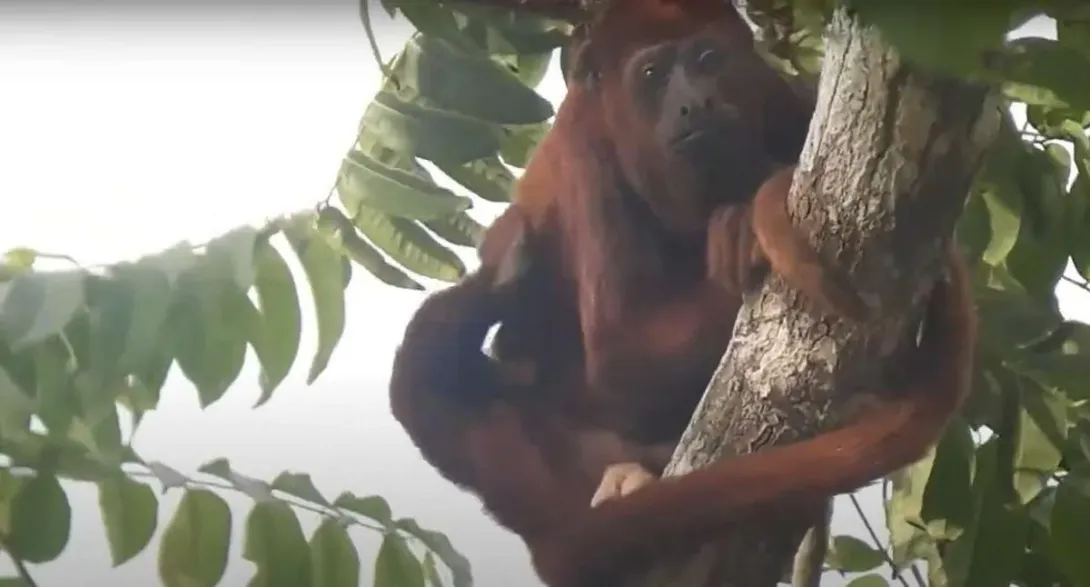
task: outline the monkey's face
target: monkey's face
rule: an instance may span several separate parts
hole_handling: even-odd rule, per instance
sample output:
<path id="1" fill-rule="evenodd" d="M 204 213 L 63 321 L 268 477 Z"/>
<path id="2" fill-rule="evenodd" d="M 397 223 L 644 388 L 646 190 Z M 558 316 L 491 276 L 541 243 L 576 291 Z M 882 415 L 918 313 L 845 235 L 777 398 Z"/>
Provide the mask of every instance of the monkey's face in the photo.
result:
<path id="1" fill-rule="evenodd" d="M 632 47 L 616 58 L 614 63 L 587 74 L 613 141 L 617 160 L 628 183 L 640 194 L 667 228 L 683 232 L 702 230 L 713 207 L 726 203 L 747 202 L 776 167 L 795 161 L 808 127 L 810 108 L 789 84 L 756 52 L 748 27 L 732 20 L 702 23 L 691 32 Z"/>

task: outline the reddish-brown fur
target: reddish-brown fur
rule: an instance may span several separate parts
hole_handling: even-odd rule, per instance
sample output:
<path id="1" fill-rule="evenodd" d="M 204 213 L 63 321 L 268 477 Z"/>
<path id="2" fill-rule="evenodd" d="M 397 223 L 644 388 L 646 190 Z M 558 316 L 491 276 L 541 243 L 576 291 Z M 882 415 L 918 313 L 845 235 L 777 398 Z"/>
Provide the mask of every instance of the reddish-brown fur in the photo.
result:
<path id="1" fill-rule="evenodd" d="M 723 462 L 678 478 L 670 478 L 591 508 L 588 503 L 608 465 L 637 460 L 659 473 L 729 342 L 742 292 L 761 277 L 754 270 L 767 263 L 828 311 L 864 318 L 867 311 L 844 278 L 825 265 L 794 230 L 784 206 L 792 172 L 774 167 L 798 155 L 810 108 L 767 74 L 741 79 L 733 98 L 755 124 L 749 146 L 752 168 L 724 162 L 739 179 L 702 188 L 687 163 L 658 150 L 626 94 L 618 74 L 637 51 L 654 43 L 686 38 L 712 26 L 742 53 L 751 39 L 735 13 L 722 0 L 623 0 L 592 29 L 582 64 L 601 72 L 592 86 L 574 84 L 520 183 L 514 203 L 485 236 L 481 271 L 427 299 L 410 323 L 395 362 L 391 385 L 392 409 L 428 461 L 453 482 L 476 492 L 497 521 L 525 539 L 540 575 L 552 587 L 603 585 L 655 545 L 701 539 L 766 505 L 814 505 L 914 461 L 931 445 L 967 393 L 976 326 L 964 265 L 951 247 L 949 279 L 937 285 L 930 304 L 925 336 L 911 360 L 919 362 L 894 399 L 848 427 L 803 442 Z M 538 368 L 534 385 L 504 375 L 503 363 L 529 356 Z M 495 361 L 479 350 L 487 329 L 502 320 Z M 528 251 L 532 259 L 523 271 L 506 271 L 511 251 Z"/>

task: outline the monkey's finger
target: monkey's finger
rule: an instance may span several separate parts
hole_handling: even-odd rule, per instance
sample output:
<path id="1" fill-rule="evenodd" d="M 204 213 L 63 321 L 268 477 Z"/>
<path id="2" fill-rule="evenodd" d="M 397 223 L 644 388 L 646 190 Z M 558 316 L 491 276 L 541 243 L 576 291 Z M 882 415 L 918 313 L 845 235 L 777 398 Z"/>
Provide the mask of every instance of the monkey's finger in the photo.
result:
<path id="1" fill-rule="evenodd" d="M 656 477 L 644 468 L 641 464 L 633 462 L 626 462 L 612 465 L 608 467 L 603 475 L 602 481 L 591 501 L 591 506 L 595 507 L 606 500 L 627 495 L 655 481 Z"/>

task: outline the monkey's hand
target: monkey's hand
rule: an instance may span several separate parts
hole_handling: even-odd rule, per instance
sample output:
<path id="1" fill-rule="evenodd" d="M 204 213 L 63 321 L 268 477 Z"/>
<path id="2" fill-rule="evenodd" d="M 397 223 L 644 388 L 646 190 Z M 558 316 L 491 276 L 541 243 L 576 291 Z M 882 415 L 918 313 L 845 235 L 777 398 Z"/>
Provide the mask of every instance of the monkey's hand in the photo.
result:
<path id="1" fill-rule="evenodd" d="M 627 495 L 656 481 L 657 477 L 650 472 L 639 463 L 633 462 L 626 462 L 611 465 L 605 470 L 599 487 L 591 500 L 591 506 L 594 507 L 606 500 Z"/>
<path id="2" fill-rule="evenodd" d="M 723 286 L 729 294 L 740 297 L 748 290 L 758 284 L 763 277 L 762 269 L 766 268 L 754 233 L 751 227 L 751 217 L 749 206 L 733 204 L 717 207 L 709 221 L 706 257 L 707 277 Z"/>

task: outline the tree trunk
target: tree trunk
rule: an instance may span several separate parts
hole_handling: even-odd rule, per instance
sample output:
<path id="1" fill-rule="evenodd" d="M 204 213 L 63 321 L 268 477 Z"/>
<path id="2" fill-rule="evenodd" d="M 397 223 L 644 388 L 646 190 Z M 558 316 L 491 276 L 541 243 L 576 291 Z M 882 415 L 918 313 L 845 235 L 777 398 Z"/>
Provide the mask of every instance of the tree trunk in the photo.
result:
<path id="1" fill-rule="evenodd" d="M 944 245 L 951 236 L 976 172 L 997 131 L 1001 104 L 991 89 L 925 73 L 908 65 L 871 29 L 838 8 L 826 32 L 825 53 L 816 111 L 789 201 L 789 212 L 820 252 L 849 270 L 853 282 L 882 318 L 861 326 L 814 315 L 804 300 L 777 277 L 770 278 L 759 293 L 750 296 L 738 319 L 734 338 L 666 473 L 681 474 L 716 460 L 810 437 L 837 425 L 850 406 L 846 401 L 879 380 L 879 367 L 904 338 L 941 269 Z M 684 560 L 664 561 L 649 575 L 629 583 L 636 585 L 770 587 L 777 583 L 807 528 L 819 521 L 816 511 L 813 519 L 765 520 L 750 524 Z"/>

